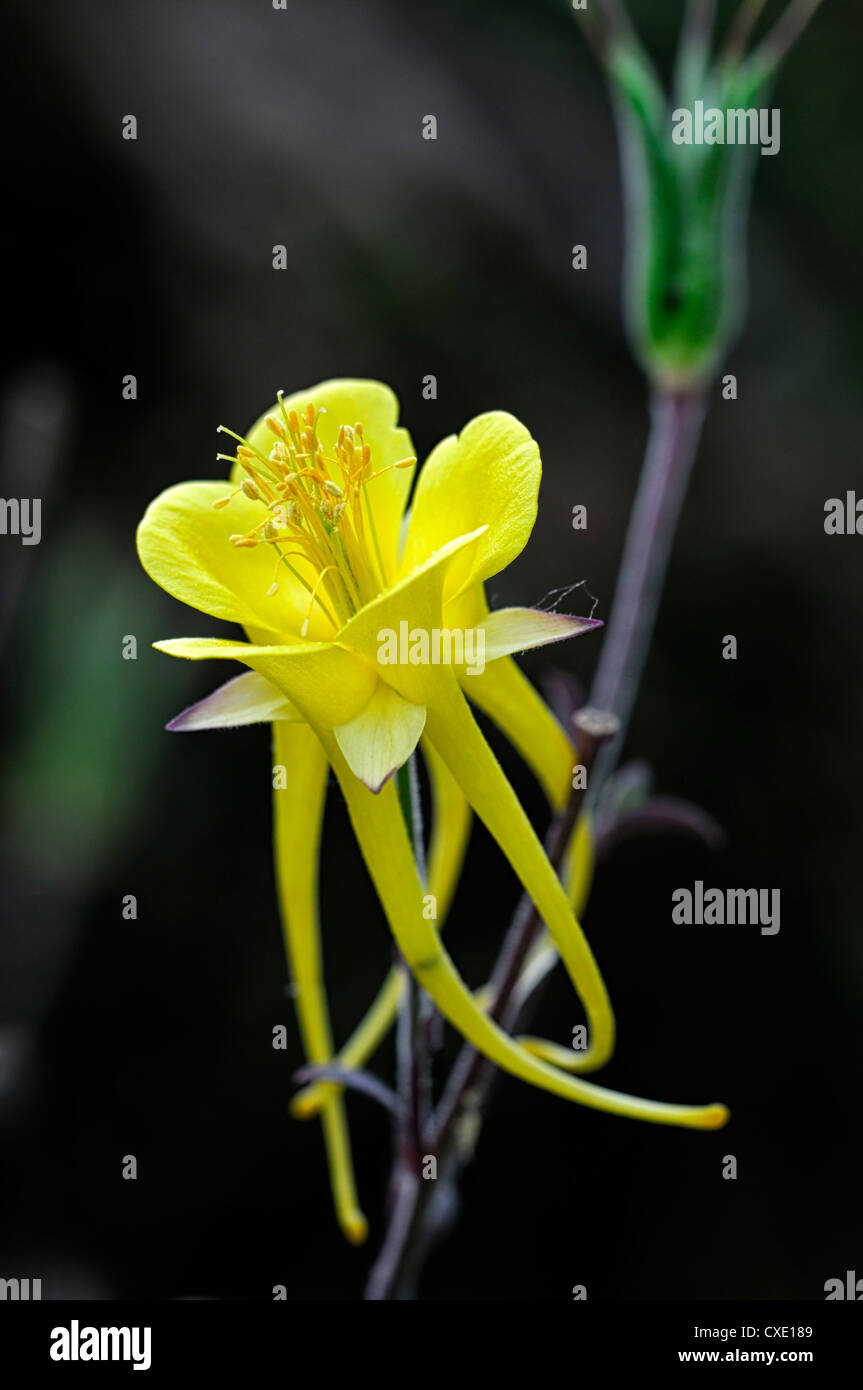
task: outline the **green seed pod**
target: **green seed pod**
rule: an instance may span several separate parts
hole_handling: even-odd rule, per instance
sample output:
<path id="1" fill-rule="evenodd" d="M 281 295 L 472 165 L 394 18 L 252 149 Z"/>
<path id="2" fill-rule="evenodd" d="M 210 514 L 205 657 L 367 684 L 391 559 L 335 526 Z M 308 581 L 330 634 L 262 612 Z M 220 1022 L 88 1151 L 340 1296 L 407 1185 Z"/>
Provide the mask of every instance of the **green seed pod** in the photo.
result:
<path id="1" fill-rule="evenodd" d="M 723 53 L 711 60 L 709 24 L 693 20 L 697 7 L 691 9 L 678 54 L 673 101 L 666 94 L 647 55 L 621 10 L 609 4 L 605 8 L 613 20 L 599 47 L 612 89 L 620 141 L 625 213 L 624 307 L 627 329 L 636 355 L 654 384 L 686 391 L 714 375 L 743 321 L 746 296 L 746 236 L 751 184 L 760 151 L 760 120 L 772 114 L 755 107 L 766 100 L 769 84 L 788 45 L 782 25 L 747 59 L 728 43 Z M 703 129 L 704 112 L 722 114 L 721 134 Z M 686 130 L 695 113 L 695 135 Z M 797 8 L 815 9 L 814 0 Z"/>

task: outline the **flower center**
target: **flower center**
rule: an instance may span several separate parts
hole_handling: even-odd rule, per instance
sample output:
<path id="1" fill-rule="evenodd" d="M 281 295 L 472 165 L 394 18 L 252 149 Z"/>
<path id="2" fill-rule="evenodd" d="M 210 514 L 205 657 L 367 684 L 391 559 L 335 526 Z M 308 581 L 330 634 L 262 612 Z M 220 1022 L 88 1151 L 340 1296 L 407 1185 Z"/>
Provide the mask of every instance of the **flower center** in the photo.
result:
<path id="1" fill-rule="evenodd" d="M 248 532 L 228 538 L 239 549 L 270 545 L 276 557 L 268 597 L 278 594 L 280 569 L 283 565 L 309 593 L 309 604 L 301 634 L 305 638 L 316 603 L 337 630 L 390 583 L 379 541 L 369 484 L 391 468 L 407 468 L 417 462 L 408 457 L 375 472 L 362 423 L 340 425 L 332 458 L 326 453 L 316 431 L 322 411 L 309 402 L 302 417 L 294 410 L 287 411 L 279 392 L 279 413 L 265 417 L 273 442 L 268 455 L 223 425 L 218 429 L 239 441 L 235 456 L 219 454 L 217 458 L 240 465 L 246 473 L 239 488 L 212 504 L 220 509 L 240 493 L 262 505 L 262 520 Z M 291 561 L 306 562 L 308 578 Z"/>

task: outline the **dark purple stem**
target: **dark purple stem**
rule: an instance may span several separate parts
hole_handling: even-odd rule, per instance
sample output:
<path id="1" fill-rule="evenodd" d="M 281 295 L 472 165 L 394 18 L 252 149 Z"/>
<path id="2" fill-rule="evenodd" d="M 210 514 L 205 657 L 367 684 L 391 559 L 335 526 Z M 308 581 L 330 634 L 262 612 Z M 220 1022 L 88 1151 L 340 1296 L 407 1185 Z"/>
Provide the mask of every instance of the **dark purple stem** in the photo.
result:
<path id="1" fill-rule="evenodd" d="M 591 786 L 591 803 L 613 765 L 626 735 L 653 632 L 673 539 L 702 428 L 706 405 L 702 393 L 656 392 L 651 401 L 651 426 L 646 454 L 627 531 L 619 577 L 591 692 L 591 705 L 615 712 L 620 722 L 620 735 L 602 752 Z"/>
<path id="2" fill-rule="evenodd" d="M 418 1246 L 415 1236 L 421 1214 L 423 1137 L 431 1107 L 431 1057 L 429 1048 L 428 1017 L 431 1001 L 416 982 L 404 960 L 399 961 L 404 977 L 404 990 L 397 1023 L 396 1045 L 397 1063 L 397 1107 L 394 1113 L 394 1158 L 389 1187 L 389 1222 L 385 1238 L 371 1271 L 364 1296 L 367 1301 L 381 1301 L 410 1297 L 406 1290 L 409 1270 Z M 401 805 L 421 881 L 425 883 L 426 871 L 420 793 L 415 756 L 397 774 Z"/>

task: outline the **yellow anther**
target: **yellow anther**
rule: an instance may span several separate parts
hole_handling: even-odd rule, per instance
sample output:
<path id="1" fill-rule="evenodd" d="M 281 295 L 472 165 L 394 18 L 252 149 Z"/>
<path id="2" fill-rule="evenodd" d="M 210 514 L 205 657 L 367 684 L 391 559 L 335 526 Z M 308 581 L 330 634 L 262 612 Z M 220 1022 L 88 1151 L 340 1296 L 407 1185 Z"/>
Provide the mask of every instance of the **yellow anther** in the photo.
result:
<path id="1" fill-rule="evenodd" d="M 295 433 L 299 433 L 299 418 L 296 410 L 292 410 L 288 413 L 288 418 L 291 430 Z"/>
<path id="2" fill-rule="evenodd" d="M 260 500 L 261 495 L 258 489 L 252 481 L 248 478 L 244 478 L 241 484 L 241 488 L 244 494 L 249 498 L 253 500 Z"/>
<path id="3" fill-rule="evenodd" d="M 276 539 L 279 535 L 280 529 L 278 522 L 272 519 L 267 521 L 263 528 L 262 535 L 264 540 L 268 541 Z"/>
<path id="4" fill-rule="evenodd" d="M 268 456 L 270 461 L 280 464 L 286 464 L 289 460 L 289 455 L 288 450 L 285 444 L 282 440 L 277 440 L 273 445 Z"/>
<path id="5" fill-rule="evenodd" d="M 309 426 L 314 426 L 315 422 L 315 409 L 313 404 L 309 402 L 306 408 L 305 415 Z"/>
<path id="6" fill-rule="evenodd" d="M 227 505 L 231 501 L 234 494 L 230 494 L 217 500 L 212 504 L 214 509 L 220 509 Z"/>
<path id="7" fill-rule="evenodd" d="M 279 586 L 277 582 L 274 581 L 269 588 L 266 595 L 268 597 L 276 596 L 275 595 L 278 591 Z"/>
<path id="8" fill-rule="evenodd" d="M 333 525 L 337 525 L 345 514 L 346 506 L 346 500 L 336 501 L 325 498 L 321 504 L 321 512 L 325 520 Z"/>
<path id="9" fill-rule="evenodd" d="M 323 487 L 330 495 L 339 499 L 343 498 L 344 495 L 342 489 L 335 483 L 329 480 L 325 480 L 323 483 Z"/>
<path id="10" fill-rule="evenodd" d="M 266 416 L 266 423 L 271 433 L 281 440 L 284 440 L 284 428 L 281 422 L 273 415 L 271 414 Z"/>
<path id="11" fill-rule="evenodd" d="M 416 458 L 410 457 L 390 465 L 382 469 L 368 475 L 361 480 L 361 484 L 366 484 L 381 476 L 392 469 L 402 469 L 414 466 L 416 462 Z"/>

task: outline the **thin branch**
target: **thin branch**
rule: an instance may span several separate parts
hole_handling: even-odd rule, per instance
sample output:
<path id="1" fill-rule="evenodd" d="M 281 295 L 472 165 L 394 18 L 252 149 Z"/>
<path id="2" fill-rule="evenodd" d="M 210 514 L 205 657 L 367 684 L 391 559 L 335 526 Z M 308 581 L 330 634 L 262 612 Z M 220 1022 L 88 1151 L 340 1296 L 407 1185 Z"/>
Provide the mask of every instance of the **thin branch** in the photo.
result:
<path id="1" fill-rule="evenodd" d="M 742 57 L 754 29 L 765 7 L 766 0 L 746 0 L 736 14 L 730 27 L 721 54 L 723 64 L 734 64 Z"/>
<path id="2" fill-rule="evenodd" d="M 674 797 L 651 797 L 636 809 L 596 822 L 596 857 L 606 854 L 621 841 L 632 836 L 656 832 L 678 831 L 693 836 L 713 851 L 721 849 L 726 842 L 725 832 L 716 820 L 694 803 Z"/>
<path id="3" fill-rule="evenodd" d="M 708 46 L 712 34 L 716 11 L 716 0 L 688 0 L 686 15 L 681 41 L 683 46 L 689 46 L 701 48 Z"/>
<path id="4" fill-rule="evenodd" d="M 706 406 L 703 394 L 658 391 L 651 402 L 651 427 L 644 463 L 624 545 L 624 551 L 610 615 L 591 692 L 591 704 L 614 711 L 620 721 L 620 735 L 603 749 L 600 765 L 591 781 L 589 803 L 593 808 L 603 784 L 615 764 L 627 730 L 650 645 L 674 535 L 701 432 Z"/>
<path id="5" fill-rule="evenodd" d="M 762 64 L 768 72 L 772 72 L 785 58 L 820 6 L 823 0 L 794 0 L 754 52 L 750 61 L 755 65 Z"/>
<path id="6" fill-rule="evenodd" d="M 716 0 L 688 0 L 685 19 L 680 38 L 675 66 L 674 85 L 682 100 L 687 100 L 691 89 L 702 86 L 709 63 L 710 48 L 716 10 Z"/>
<path id="7" fill-rule="evenodd" d="M 407 1290 L 416 1270 L 417 1252 L 423 1243 L 418 1239 L 424 1184 L 422 1174 L 424 1136 L 431 1110 L 431 1069 L 429 1017 L 434 1007 L 402 959 L 400 963 L 405 981 L 398 1019 L 396 1039 L 398 1102 L 395 1114 L 394 1159 L 389 1188 L 390 1216 L 384 1240 L 369 1276 L 364 1297 L 369 1301 L 395 1300 L 411 1296 Z M 426 870 L 420 792 L 415 754 L 397 774 L 399 795 L 421 883 L 426 884 Z"/>
<path id="8" fill-rule="evenodd" d="M 306 1085 L 315 1082 L 324 1081 L 333 1082 L 346 1089 L 354 1090 L 374 1100 L 395 1116 L 401 1115 L 403 1107 L 400 1098 L 393 1090 L 372 1074 L 362 1069 L 343 1068 L 336 1065 L 323 1064 L 306 1066 L 295 1072 L 293 1079 L 298 1085 Z"/>
<path id="9" fill-rule="evenodd" d="M 383 1244 L 370 1274 L 365 1291 L 365 1301 L 385 1301 L 397 1297 L 397 1283 L 401 1271 L 409 1259 L 418 1220 L 420 1187 L 416 1176 L 397 1164 L 391 1180 L 389 1218 Z"/>
<path id="10" fill-rule="evenodd" d="M 586 37 L 600 60 L 604 63 L 613 45 L 626 43 L 640 47 L 640 42 L 628 14 L 620 0 L 595 0 L 594 4 L 588 4 L 587 8 L 575 11 Z"/>

